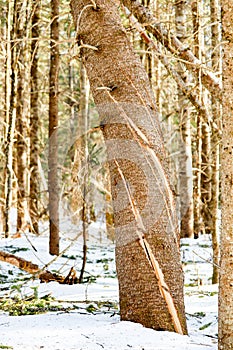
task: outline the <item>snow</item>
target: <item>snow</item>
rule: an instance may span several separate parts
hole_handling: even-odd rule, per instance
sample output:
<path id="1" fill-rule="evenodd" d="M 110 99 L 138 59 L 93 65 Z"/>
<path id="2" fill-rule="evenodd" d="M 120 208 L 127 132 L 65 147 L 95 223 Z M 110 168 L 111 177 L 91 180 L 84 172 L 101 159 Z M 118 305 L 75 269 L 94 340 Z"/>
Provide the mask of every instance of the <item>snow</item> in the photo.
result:
<path id="1" fill-rule="evenodd" d="M 211 285 L 212 266 L 211 261 L 211 241 L 209 236 L 202 236 L 197 240 L 183 239 L 181 243 L 181 253 L 185 275 L 185 300 L 187 320 L 189 335 L 185 336 L 170 332 L 162 332 L 144 328 L 142 325 L 130 322 L 120 321 L 118 306 L 118 287 L 115 269 L 114 254 L 114 244 L 106 239 L 99 226 L 96 224 L 91 227 L 88 243 L 88 251 L 85 278 L 86 283 L 73 285 L 62 285 L 55 282 L 44 284 L 36 280 L 25 280 L 26 274 L 11 265 L 0 262 L 0 276 L 6 276 L 0 287 L 0 298 L 16 295 L 19 291 L 10 287 L 21 283 L 20 294 L 25 296 L 33 294 L 33 288 L 37 287 L 39 296 L 49 295 L 55 298 L 55 302 L 62 306 L 61 310 L 37 315 L 17 316 L 9 316 L 7 312 L 0 311 L 0 345 L 19 350 L 33 349 L 60 350 L 66 349 L 87 350 L 99 350 L 103 349 L 112 350 L 168 350 L 172 349 L 183 350 L 217 350 L 217 295 L 218 285 Z M 55 259 L 48 254 L 48 238 L 45 231 L 44 235 L 37 237 L 31 235 L 17 239 L 0 239 L 0 249 L 8 252 L 12 252 L 41 266 Z M 64 233 L 61 242 L 61 249 L 66 249 L 71 243 L 71 247 L 47 268 L 51 271 L 56 271 L 65 276 L 73 265 L 78 272 L 81 266 L 82 250 L 82 241 L 81 237 L 73 243 Z M 87 310 L 90 305 L 94 307 L 91 312 Z M 32 245 L 36 250 L 32 249 Z"/>

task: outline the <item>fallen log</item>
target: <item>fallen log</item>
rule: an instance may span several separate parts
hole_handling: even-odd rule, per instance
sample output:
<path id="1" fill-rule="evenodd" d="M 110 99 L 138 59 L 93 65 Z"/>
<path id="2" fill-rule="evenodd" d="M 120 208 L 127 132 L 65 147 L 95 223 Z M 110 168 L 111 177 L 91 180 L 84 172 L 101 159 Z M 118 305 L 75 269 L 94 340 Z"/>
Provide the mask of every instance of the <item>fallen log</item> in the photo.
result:
<path id="1" fill-rule="evenodd" d="M 39 266 L 33 263 L 22 258 L 16 256 L 12 254 L 6 252 L 0 251 L 0 260 L 11 264 L 19 268 L 20 269 L 32 274 L 39 272 L 40 270 Z"/>
<path id="2" fill-rule="evenodd" d="M 67 276 L 65 277 L 49 271 L 41 269 L 38 265 L 24 259 L 20 257 L 18 257 L 10 253 L 4 252 L 5 251 L 0 251 L 0 261 L 2 261 L 8 263 L 17 267 L 22 270 L 34 275 L 39 278 L 41 283 L 45 282 L 47 283 L 51 281 L 55 281 L 61 284 L 76 284 L 79 282 L 75 270 L 72 266 Z"/>

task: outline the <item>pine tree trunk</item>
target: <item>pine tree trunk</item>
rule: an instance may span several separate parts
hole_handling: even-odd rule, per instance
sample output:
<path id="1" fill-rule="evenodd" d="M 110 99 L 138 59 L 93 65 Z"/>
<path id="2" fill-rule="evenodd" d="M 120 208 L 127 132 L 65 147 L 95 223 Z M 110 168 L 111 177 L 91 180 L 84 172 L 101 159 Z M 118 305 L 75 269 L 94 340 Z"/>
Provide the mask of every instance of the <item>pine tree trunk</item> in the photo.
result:
<path id="1" fill-rule="evenodd" d="M 219 103 L 215 99 L 212 95 L 212 131 L 211 142 L 212 164 L 212 177 L 211 181 L 212 187 L 212 195 L 211 200 L 209 204 L 210 213 L 211 217 L 210 224 L 210 229 L 212 236 L 213 258 L 213 266 L 212 283 L 218 283 L 219 279 L 219 253 L 218 221 L 219 199 L 219 188 L 220 184 L 219 171 L 219 165 L 220 161 L 219 157 L 220 149 L 220 135 L 219 130 L 221 127 L 221 123 L 222 109 Z M 215 0 L 210 2 L 211 15 L 211 19 L 212 45 L 212 66 L 214 71 L 218 73 L 222 73 L 221 60 L 221 49 L 219 45 L 221 41 L 220 28 L 220 5 L 219 0 Z"/>
<path id="2" fill-rule="evenodd" d="M 187 333 L 184 310 L 183 289 L 183 276 L 179 252 L 177 225 L 173 198 L 167 175 L 167 163 L 163 145 L 155 102 L 147 75 L 141 64 L 140 60 L 134 52 L 123 27 L 114 1 L 108 0 L 99 0 L 91 3 L 87 0 L 71 0 L 73 18 L 77 27 L 78 43 L 81 47 L 81 56 L 87 71 L 94 100 L 98 109 L 107 150 L 110 172 L 116 235 L 116 262 L 119 284 L 121 319 L 138 322 L 147 327 Z M 162 271 L 164 278 L 172 297 L 172 302 L 176 311 L 172 312 L 166 300 L 161 295 L 161 286 L 150 263 L 154 266 L 155 258 Z"/>
<path id="3" fill-rule="evenodd" d="M 11 2 L 9 2 L 8 7 L 8 39 L 10 39 L 10 44 L 7 49 L 10 57 L 7 60 L 7 75 L 6 88 L 7 92 L 6 97 L 6 103 L 8 104 L 6 112 L 7 126 L 6 139 L 5 158 L 6 156 L 5 169 L 6 176 L 5 181 L 5 204 L 4 213 L 5 223 L 4 227 L 5 231 L 5 235 L 6 239 L 9 236 L 11 228 L 10 225 L 10 212 L 12 204 L 13 184 L 13 155 L 14 135 L 15 131 L 16 111 L 16 97 L 17 75 L 17 70 L 16 51 L 13 40 L 15 39 L 16 23 L 17 23 L 16 10 L 17 0 L 14 1 L 13 19 L 12 30 L 11 29 L 11 21 L 12 9 Z"/>
<path id="4" fill-rule="evenodd" d="M 233 36 L 232 32 L 233 24 L 233 7 L 231 1 L 222 1 L 222 23 L 224 48 L 223 63 L 223 130 L 222 137 L 221 160 L 221 208 L 222 218 L 221 243 L 220 274 L 219 297 L 219 350 L 233 350 L 233 286 L 232 280 L 233 248 L 233 217 L 232 213 L 233 191 L 233 102 L 232 97 L 233 75 L 233 63 L 232 59 L 233 45 Z"/>
<path id="5" fill-rule="evenodd" d="M 187 101 L 184 95 L 180 89 L 178 91 L 178 108 L 180 115 L 180 126 L 179 149 L 180 154 L 179 157 L 179 188 L 180 210 L 180 231 L 181 237 L 193 237 L 193 199 L 192 166 L 191 138 L 190 125 L 190 114 L 188 110 Z M 176 3 L 175 9 L 176 11 L 176 29 L 177 37 L 182 41 L 184 40 L 186 32 L 185 25 L 186 21 L 185 8 L 186 1 L 181 1 Z M 184 75 L 185 70 L 182 64 L 179 61 L 177 64 L 177 71 Z"/>
<path id="6" fill-rule="evenodd" d="M 195 171 L 194 172 L 193 196 L 194 218 L 194 237 L 197 238 L 202 228 L 201 211 L 201 175 L 202 153 L 202 123 L 201 116 L 197 111 L 196 122 L 196 128 L 195 147 L 193 159 L 193 163 Z M 198 1 L 194 0 L 192 3 L 192 17 L 193 25 L 194 47 L 194 52 L 196 57 L 199 57 L 200 53 L 199 52 L 199 42 L 198 38 L 199 26 L 199 18 Z"/>
<path id="7" fill-rule="evenodd" d="M 25 46 L 25 41 L 23 41 L 16 43 L 16 52 L 18 69 L 17 70 L 18 74 L 17 85 L 17 94 L 16 98 L 17 100 L 16 113 L 17 117 L 16 121 L 17 143 L 17 231 L 19 234 L 24 231 L 27 225 L 27 200 L 28 196 L 27 191 L 27 164 L 27 119 L 25 111 L 25 103 L 26 80 L 25 78 L 26 74 L 24 54 Z M 25 29 L 26 15 L 24 11 L 23 1 L 17 1 L 16 12 L 17 19 L 16 32 L 16 39 L 21 40 L 19 39 L 25 38 Z"/>
<path id="8" fill-rule="evenodd" d="M 86 263 L 87 251 L 88 224 L 88 214 L 89 204 L 88 199 L 89 185 L 88 187 L 89 179 L 89 171 L 88 148 L 88 132 L 87 134 L 88 126 L 88 113 L 89 91 L 89 84 L 85 68 L 82 62 L 80 64 L 80 91 L 79 116 L 79 124 L 78 129 L 81 135 L 79 149 L 77 149 L 77 154 L 79 154 L 80 166 L 79 172 L 81 176 L 80 183 L 81 190 L 82 194 L 81 205 L 81 218 L 82 224 L 83 246 L 83 252 L 82 265 L 79 278 L 79 282 L 82 283 Z"/>
<path id="9" fill-rule="evenodd" d="M 38 61 L 39 59 L 38 54 L 40 30 L 39 26 L 40 14 L 40 0 L 32 0 L 32 24 L 31 35 L 32 39 L 31 46 L 31 83 L 30 87 L 31 91 L 30 112 L 30 190 L 29 207 L 31 223 L 32 227 L 31 228 L 33 233 L 39 235 L 39 228 L 38 224 L 39 216 L 39 193 L 40 189 L 39 182 L 39 171 L 38 167 L 39 147 L 39 129 L 40 125 L 39 110 L 39 97 L 38 74 Z"/>
<path id="10" fill-rule="evenodd" d="M 5 9 L 5 29 L 3 25 L 2 31 L 2 35 L 5 41 L 5 46 L 4 44 L 6 54 L 4 58 L 4 64 L 3 62 L 4 70 L 4 80 L 3 84 L 4 88 L 4 100 L 3 104 L 4 108 L 4 123 L 2 123 L 2 136 L 3 134 L 5 143 L 7 139 L 7 133 L 9 122 L 10 93 L 11 83 L 10 79 L 11 61 L 11 37 L 10 33 L 11 29 L 11 20 L 12 8 L 11 1 L 9 1 Z M 5 214 L 6 214 L 5 210 L 6 200 L 6 189 L 7 173 L 6 160 L 2 158 L 5 170 L 2 172 L 0 189 L 1 187 L 1 204 L 0 208 L 1 224 L 1 231 L 6 232 L 5 228 L 6 224 Z M 6 157 L 6 152 L 5 155 Z"/>
<path id="11" fill-rule="evenodd" d="M 50 67 L 50 79 L 49 108 L 49 148 L 48 171 L 49 206 L 50 237 L 49 248 L 50 254 L 57 255 L 59 254 L 59 201 L 58 178 L 58 82 L 59 60 L 59 48 L 58 44 L 59 36 L 59 24 L 58 20 L 59 10 L 59 0 L 51 1 L 51 24 L 50 28 L 51 32 L 50 34 L 51 42 Z"/>

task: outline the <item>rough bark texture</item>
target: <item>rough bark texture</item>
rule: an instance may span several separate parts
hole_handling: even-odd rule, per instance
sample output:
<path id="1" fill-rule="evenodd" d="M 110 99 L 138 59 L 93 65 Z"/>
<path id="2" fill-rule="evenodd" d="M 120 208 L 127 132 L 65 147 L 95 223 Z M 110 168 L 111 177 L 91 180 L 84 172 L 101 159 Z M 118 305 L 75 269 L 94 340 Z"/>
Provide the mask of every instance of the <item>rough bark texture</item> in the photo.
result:
<path id="1" fill-rule="evenodd" d="M 49 106 L 49 155 L 48 164 L 49 168 L 48 173 L 49 205 L 50 229 L 50 254 L 59 255 L 59 203 L 58 180 L 58 131 L 58 82 L 59 60 L 59 49 L 58 45 L 59 35 L 59 25 L 58 21 L 59 9 L 59 0 L 51 1 L 51 45 L 50 68 L 50 83 Z"/>
<path id="2" fill-rule="evenodd" d="M 77 39 L 80 46 L 82 58 L 87 71 L 93 96 L 101 119 L 100 123 L 106 142 L 110 172 L 116 234 L 116 260 L 119 283 L 121 319 L 138 322 L 150 328 L 174 331 L 174 325 L 166 303 L 160 294 L 159 287 L 152 268 L 149 264 L 146 255 L 139 243 L 140 232 L 128 196 L 129 192 L 140 214 L 137 219 L 142 220 L 146 232 L 145 236 L 163 272 L 165 280 L 169 287 L 184 333 L 187 332 L 184 310 L 183 293 L 183 274 L 179 254 L 177 226 L 174 216 L 174 204 L 166 172 L 167 166 L 154 98 L 150 86 L 147 75 L 133 49 L 122 26 L 115 1 L 100 0 L 93 2 L 86 0 L 81 1 L 73 0 L 71 4 L 72 12 L 77 28 Z M 125 180 L 120 175 L 115 160 L 120 168 Z"/>
<path id="3" fill-rule="evenodd" d="M 232 276 L 233 262 L 233 217 L 232 213 L 233 193 L 233 97 L 232 93 L 233 85 L 233 63 L 232 59 L 233 45 L 233 9 L 231 1 L 223 1 L 222 6 L 222 21 L 224 49 L 223 64 L 223 85 L 224 89 L 223 108 L 223 131 L 221 157 L 221 164 L 222 174 L 221 178 L 222 184 L 221 191 L 222 207 L 222 226 L 221 239 L 220 278 L 219 301 L 219 350 L 233 350 L 233 280 Z"/>
<path id="4" fill-rule="evenodd" d="M 39 234 L 38 219 L 39 221 L 39 210 L 38 206 L 39 198 L 39 172 L 38 168 L 39 146 L 39 136 L 38 134 L 40 121 L 39 114 L 39 103 L 38 70 L 38 61 L 39 59 L 38 54 L 39 38 L 40 32 L 39 28 L 40 8 L 40 0 L 33 0 L 32 5 L 32 30 L 31 55 L 31 103 L 30 110 L 31 108 L 30 123 L 30 192 L 29 205 L 30 215 L 32 230 L 35 234 Z"/>

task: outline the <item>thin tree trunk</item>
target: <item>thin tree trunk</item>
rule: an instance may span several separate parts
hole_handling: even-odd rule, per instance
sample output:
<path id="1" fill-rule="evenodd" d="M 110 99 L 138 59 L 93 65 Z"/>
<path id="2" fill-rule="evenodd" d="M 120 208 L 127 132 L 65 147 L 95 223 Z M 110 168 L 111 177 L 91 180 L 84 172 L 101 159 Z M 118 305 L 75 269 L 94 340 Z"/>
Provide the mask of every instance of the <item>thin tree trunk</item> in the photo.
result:
<path id="1" fill-rule="evenodd" d="M 233 84 L 233 63 L 232 59 L 233 45 L 233 36 L 232 32 L 233 24 L 233 10 L 232 1 L 222 1 L 222 24 L 224 48 L 223 63 L 223 130 L 222 137 L 221 160 L 221 211 L 222 217 L 221 244 L 220 273 L 219 296 L 219 332 L 218 336 L 219 342 L 218 350 L 233 350 L 233 296 L 232 270 L 233 264 L 233 222 L 232 207 L 233 197 L 233 112 L 232 88 Z"/>
<path id="2" fill-rule="evenodd" d="M 182 91 L 178 87 L 178 108 L 180 115 L 180 126 L 179 149 L 180 154 L 179 157 L 179 188 L 180 210 L 180 231 L 181 237 L 193 237 L 193 208 L 192 167 L 191 137 L 190 126 L 190 115 L 188 108 L 187 101 Z M 177 37 L 182 41 L 184 40 L 186 33 L 185 25 L 186 21 L 185 9 L 186 1 L 181 1 L 176 3 L 176 29 Z M 182 64 L 178 62 L 177 65 L 177 69 L 183 76 L 185 70 Z"/>
<path id="3" fill-rule="evenodd" d="M 202 127 L 202 152 L 201 175 L 201 197 L 202 207 L 201 214 L 203 222 L 203 229 L 204 233 L 211 233 L 209 224 L 211 220 L 211 215 L 209 205 L 211 201 L 212 193 L 212 172 L 211 165 L 212 161 L 211 146 L 211 130 L 210 126 L 211 120 L 203 120 Z"/>
<path id="4" fill-rule="evenodd" d="M 4 65 L 5 69 L 4 82 L 4 124 L 2 124 L 3 128 L 4 140 L 7 140 L 8 129 L 10 117 L 9 113 L 10 109 L 11 82 L 11 75 L 10 77 L 11 69 L 11 26 L 12 6 L 12 2 L 8 1 L 6 8 L 6 20 L 5 37 L 4 35 L 5 43 L 5 52 L 6 52 Z M 5 211 L 6 207 L 6 196 L 7 190 L 6 186 L 7 180 L 7 161 L 3 159 L 5 168 L 2 175 L 1 194 L 2 203 L 1 206 L 2 228 L 2 232 L 6 232 L 6 224 L 8 227 L 7 221 L 10 220 L 4 216 L 8 213 Z M 7 156 L 6 152 L 4 156 Z M 10 233 L 6 233 L 7 236 Z M 7 149 L 6 147 L 5 153 Z"/>
<path id="5" fill-rule="evenodd" d="M 54 0 L 50 2 L 51 4 L 51 25 L 50 29 L 51 43 L 50 68 L 50 79 L 49 108 L 49 147 L 48 172 L 49 206 L 50 237 L 49 248 L 50 254 L 57 255 L 59 254 L 59 201 L 58 178 L 58 83 L 59 61 L 59 46 L 58 42 L 59 38 L 59 24 L 58 20 L 59 12 L 59 0 Z"/>
<path id="6" fill-rule="evenodd" d="M 9 103 L 9 107 L 7 107 L 7 120 L 8 124 L 7 131 L 7 135 L 5 153 L 6 161 L 5 170 L 6 174 L 5 187 L 5 211 L 4 215 L 5 221 L 5 237 L 7 238 L 10 233 L 10 212 L 12 204 L 13 180 L 13 149 L 15 128 L 16 114 L 16 97 L 17 75 L 17 62 L 16 49 L 15 49 L 12 41 L 15 37 L 15 33 L 17 24 L 16 9 L 17 0 L 15 0 L 14 3 L 13 18 L 12 31 L 10 30 L 11 16 L 11 2 L 9 2 L 8 13 L 8 37 L 10 40 L 10 46 L 7 51 L 11 50 L 9 61 L 7 61 L 7 71 L 11 69 L 11 74 L 7 73 L 7 90 L 6 103 Z"/>
<path id="7" fill-rule="evenodd" d="M 39 234 L 39 227 L 38 223 L 39 219 L 39 193 L 40 189 L 39 182 L 39 171 L 38 167 L 39 147 L 39 129 L 40 125 L 39 110 L 39 97 L 38 74 L 38 63 L 39 59 L 38 55 L 39 43 L 40 30 L 39 26 L 40 14 L 40 0 L 32 0 L 32 24 L 31 35 L 32 39 L 31 46 L 31 70 L 30 74 L 31 76 L 30 87 L 31 91 L 30 112 L 30 190 L 29 207 L 32 233 Z"/>
<path id="8" fill-rule="evenodd" d="M 196 126 L 195 145 L 193 161 L 195 172 L 194 170 L 193 196 L 194 218 L 194 238 L 198 238 L 202 226 L 201 215 L 201 175 L 202 153 L 202 119 L 200 113 L 197 112 L 196 121 Z M 193 28 L 194 44 L 194 48 L 195 56 L 199 57 L 200 53 L 199 48 L 199 41 L 198 37 L 199 29 L 199 16 L 198 1 L 194 0 L 192 3 L 192 14 Z"/>
<path id="9" fill-rule="evenodd" d="M 88 226 L 88 212 L 89 206 L 88 199 L 89 185 L 88 187 L 89 179 L 89 170 L 88 147 L 87 131 L 88 129 L 88 112 L 89 90 L 89 84 L 86 73 L 85 68 L 82 62 L 80 64 L 80 92 L 81 94 L 79 104 L 79 126 L 78 128 L 81 135 L 80 142 L 80 148 L 76 151 L 80 152 L 80 160 L 82 180 L 81 181 L 82 198 L 81 213 L 82 226 L 83 238 L 83 254 L 82 265 L 79 278 L 79 283 L 82 282 L 85 269 L 86 262 L 87 256 L 87 248 Z"/>
<path id="10" fill-rule="evenodd" d="M 167 165 L 154 98 L 147 75 L 141 64 L 139 59 L 134 52 L 124 30 L 114 1 L 100 0 L 91 3 L 87 0 L 80 1 L 74 0 L 71 3 L 72 12 L 77 29 L 78 43 L 81 47 L 81 56 L 87 71 L 93 96 L 98 109 L 107 149 L 110 171 L 116 233 L 116 261 L 119 284 L 121 319 L 139 322 L 147 327 L 187 333 L 184 310 L 183 291 L 183 276 L 179 252 L 177 225 L 173 198 L 167 175 Z M 171 297 L 169 302 L 164 294 L 165 288 Z M 161 273 L 154 272 L 156 263 Z M 163 278 L 167 286 L 164 285 Z"/>
<path id="11" fill-rule="evenodd" d="M 16 122 L 17 142 L 17 231 L 20 235 L 20 232 L 24 231 L 27 224 L 27 178 L 27 119 L 25 111 L 25 94 L 26 80 L 25 78 L 26 74 L 25 63 L 24 54 L 25 56 L 24 50 L 26 49 L 24 40 L 23 42 L 16 43 L 18 72 L 17 89 L 17 103 L 16 112 L 17 118 Z M 26 37 L 25 25 L 26 19 L 26 15 L 24 12 L 24 6 L 23 1 L 17 1 L 16 12 L 17 19 L 17 23 L 16 39 L 21 39 Z"/>
<path id="12" fill-rule="evenodd" d="M 211 181 L 212 187 L 212 195 L 211 200 L 209 204 L 210 213 L 211 217 L 210 224 L 210 229 L 212 236 L 213 258 L 213 266 L 212 283 L 218 283 L 219 279 L 219 253 L 218 221 L 219 199 L 219 188 L 220 184 L 219 173 L 219 165 L 220 161 L 219 156 L 220 151 L 219 147 L 220 143 L 220 137 L 219 128 L 221 127 L 221 123 L 220 119 L 222 114 L 222 109 L 220 105 L 214 98 L 212 95 L 212 114 L 213 118 L 212 127 L 211 146 L 212 158 L 212 177 Z M 220 31 L 220 5 L 219 0 L 215 0 L 210 2 L 211 15 L 211 19 L 212 45 L 212 64 L 213 70 L 217 72 L 222 73 L 221 64 L 221 49 L 219 44 L 221 40 Z"/>

